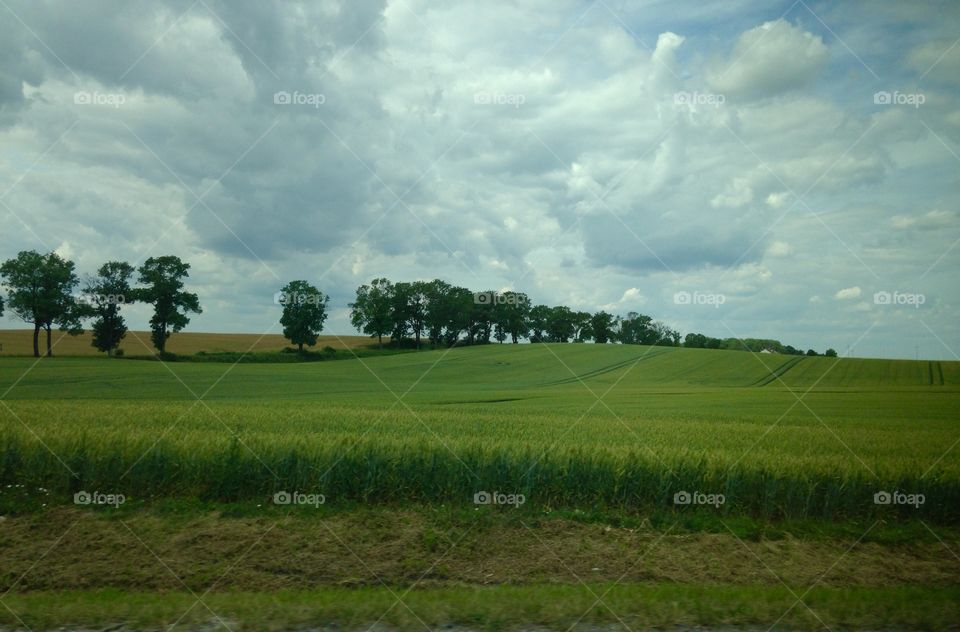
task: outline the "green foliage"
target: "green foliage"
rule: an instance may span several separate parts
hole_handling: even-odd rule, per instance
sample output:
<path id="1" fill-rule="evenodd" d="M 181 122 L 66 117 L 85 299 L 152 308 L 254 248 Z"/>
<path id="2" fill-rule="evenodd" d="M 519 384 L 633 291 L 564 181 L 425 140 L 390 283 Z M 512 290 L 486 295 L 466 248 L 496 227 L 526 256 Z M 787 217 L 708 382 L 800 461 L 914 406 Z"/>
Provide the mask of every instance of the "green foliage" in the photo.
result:
<path id="1" fill-rule="evenodd" d="M 46 332 L 48 356 L 52 355 L 51 330 L 55 325 L 73 335 L 82 334 L 81 320 L 86 314 L 72 293 L 80 281 L 74 271 L 74 263 L 64 259 L 54 252 L 43 254 L 32 251 L 21 251 L 16 258 L 5 261 L 0 268 L 0 277 L 9 291 L 8 299 L 10 309 L 22 320 L 34 325 L 34 356 L 40 357 L 38 339 L 40 329 Z"/>
<path id="2" fill-rule="evenodd" d="M 182 262 L 177 256 L 163 256 L 148 258 L 138 270 L 140 283 L 145 286 L 134 291 L 137 300 L 152 304 L 155 311 L 150 320 L 151 340 L 161 355 L 165 353 L 165 346 L 170 334 L 180 331 L 190 322 L 188 313 L 202 313 L 197 295 L 183 290 L 184 284 L 183 280 L 189 277 L 190 264 Z"/>
<path id="3" fill-rule="evenodd" d="M 122 304 L 132 302 L 133 296 L 130 280 L 134 273 L 134 268 L 126 262 L 110 261 L 101 266 L 96 277 L 87 281 L 83 292 L 83 296 L 90 313 L 95 319 L 91 326 L 92 334 L 92 345 L 99 350 L 111 356 L 124 338 L 127 331 L 125 320 L 119 311 Z"/>
<path id="4" fill-rule="evenodd" d="M 314 346 L 327 318 L 326 306 L 330 298 L 304 280 L 295 280 L 284 286 L 278 296 L 283 309 L 280 322 L 283 327 L 283 335 L 293 343 L 298 345 L 298 351 L 302 353 L 304 345 Z"/>
<path id="5" fill-rule="evenodd" d="M 349 305 L 351 312 L 351 322 L 355 328 L 362 332 L 378 339 L 378 344 L 382 347 L 382 338 L 394 329 L 392 315 L 393 297 L 394 293 L 393 285 L 388 279 L 379 278 L 373 280 L 370 285 L 362 285 L 357 289 L 355 301 Z"/>

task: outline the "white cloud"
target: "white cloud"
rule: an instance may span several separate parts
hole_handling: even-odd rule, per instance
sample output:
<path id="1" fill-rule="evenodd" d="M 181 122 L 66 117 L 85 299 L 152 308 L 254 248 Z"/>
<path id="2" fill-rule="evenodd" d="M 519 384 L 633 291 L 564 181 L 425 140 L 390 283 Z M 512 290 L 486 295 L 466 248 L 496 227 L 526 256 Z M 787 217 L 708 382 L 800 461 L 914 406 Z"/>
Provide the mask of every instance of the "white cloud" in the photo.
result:
<path id="1" fill-rule="evenodd" d="M 834 294 L 834 298 L 840 300 L 845 300 L 854 299 L 860 297 L 862 292 L 860 287 L 854 286 L 855 287 L 846 288 L 839 290 Z"/>
<path id="2" fill-rule="evenodd" d="M 781 18 L 776 21 L 766 22 L 741 34 L 728 57 L 716 66 L 710 76 L 711 86 L 718 92 L 736 97 L 753 98 L 773 95 L 802 87 L 815 77 L 825 64 L 829 56 L 829 51 L 820 37 L 793 25 Z"/>

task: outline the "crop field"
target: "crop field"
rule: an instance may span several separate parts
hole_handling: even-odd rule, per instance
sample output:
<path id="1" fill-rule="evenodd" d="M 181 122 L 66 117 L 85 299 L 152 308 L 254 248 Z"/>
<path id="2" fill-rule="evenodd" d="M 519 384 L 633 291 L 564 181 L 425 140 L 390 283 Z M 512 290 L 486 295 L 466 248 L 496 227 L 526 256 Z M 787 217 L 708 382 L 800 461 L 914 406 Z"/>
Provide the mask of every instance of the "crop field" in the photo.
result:
<path id="1" fill-rule="evenodd" d="M 215 501 L 267 500 L 280 489 L 323 493 L 328 503 L 439 502 L 470 505 L 476 491 L 493 489 L 525 494 L 528 503 L 553 507 L 672 508 L 678 491 L 724 494 L 723 514 L 784 518 L 917 517 L 945 525 L 960 520 L 960 458 L 954 449 L 960 433 L 960 367 L 957 363 L 790 357 L 742 352 L 630 346 L 562 345 L 494 345 L 406 355 L 286 365 L 239 365 L 58 358 L 51 360 L 7 359 L 0 362 L 0 393 L 6 392 L 0 412 L 0 483 L 44 489 L 53 499 L 68 503 L 76 490 L 112 490 L 133 499 L 185 496 Z M 898 491 L 924 495 L 923 506 L 875 504 L 874 493 Z"/>
<path id="2" fill-rule="evenodd" d="M 228 352 L 239 353 L 278 351 L 289 346 L 290 342 L 278 333 L 261 335 L 246 334 L 181 332 L 170 340 L 169 351 L 175 354 L 194 354 L 200 351 L 208 353 Z M 54 354 L 68 356 L 101 356 L 100 352 L 91 345 L 91 334 L 89 331 L 78 336 L 71 336 L 55 331 L 52 338 L 55 342 Z M 32 355 L 32 330 L 0 330 L 0 357 Z M 129 331 L 120 347 L 124 354 L 149 356 L 155 352 L 150 339 L 150 331 Z M 319 336 L 317 345 L 319 349 L 328 346 L 336 349 L 357 348 L 371 345 L 369 338 L 357 336 Z M 45 349 L 45 334 L 41 331 L 40 346 Z"/>

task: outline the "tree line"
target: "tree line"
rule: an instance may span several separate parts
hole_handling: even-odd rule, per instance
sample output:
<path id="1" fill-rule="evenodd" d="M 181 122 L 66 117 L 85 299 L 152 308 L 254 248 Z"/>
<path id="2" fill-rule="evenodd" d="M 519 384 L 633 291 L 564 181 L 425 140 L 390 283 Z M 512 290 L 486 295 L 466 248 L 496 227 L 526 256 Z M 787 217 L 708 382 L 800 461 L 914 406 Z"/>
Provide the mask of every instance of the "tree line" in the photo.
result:
<path id="1" fill-rule="evenodd" d="M 764 351 L 801 355 L 805 352 L 775 340 L 761 339 L 713 338 L 697 333 L 687 334 L 682 341 L 680 333 L 650 316 L 630 311 L 624 317 L 601 310 L 593 313 L 564 306 L 535 305 L 525 292 L 474 291 L 439 280 L 399 282 L 378 278 L 357 288 L 355 300 L 349 304 L 351 325 L 376 340 L 381 348 L 385 336 L 393 347 L 437 347 L 512 342 L 593 342 Z M 9 290 L 6 301 L 0 296 L 0 317 L 6 308 L 33 326 L 33 353 L 40 357 L 40 332 L 46 333 L 46 355 L 52 355 L 51 333 L 54 326 L 72 335 L 82 334 L 84 320 L 91 320 L 92 346 L 113 356 L 128 331 L 121 307 L 138 302 L 153 306 L 150 324 L 152 343 L 161 355 L 165 354 L 169 335 L 182 330 L 190 321 L 189 315 L 202 313 L 198 296 L 183 289 L 191 266 L 172 255 L 149 258 L 137 268 L 123 261 L 109 261 L 83 280 L 76 273 L 74 263 L 53 252 L 24 251 L 0 265 L 0 281 Z M 275 296 L 275 302 L 283 307 L 280 319 L 284 335 L 303 353 L 304 347 L 315 345 L 326 321 L 329 297 L 305 280 L 290 281 Z M 811 349 L 805 355 L 819 355 Z M 831 348 L 825 355 L 837 355 Z"/>
<path id="2" fill-rule="evenodd" d="M 184 290 L 184 280 L 188 278 L 190 265 L 173 256 L 151 257 L 136 269 L 127 262 L 111 261 L 103 264 L 95 275 L 87 277 L 82 283 L 75 270 L 75 264 L 54 252 L 43 254 L 33 251 L 24 251 L 0 265 L 0 279 L 9 292 L 5 301 L 0 297 L 0 317 L 6 307 L 22 320 L 33 325 L 33 354 L 40 358 L 40 332 L 46 333 L 46 356 L 52 356 L 51 332 L 54 326 L 74 336 L 83 333 L 83 321 L 91 318 L 92 346 L 112 356 L 127 333 L 126 323 L 121 313 L 121 306 L 137 302 L 153 305 L 153 314 L 150 319 L 151 339 L 158 351 L 163 355 L 170 334 L 182 330 L 190 321 L 188 314 L 202 312 L 197 295 Z"/>
<path id="3" fill-rule="evenodd" d="M 421 346 L 423 338 L 433 347 L 510 341 L 515 344 L 524 339 L 534 342 L 581 342 L 634 344 L 776 352 L 803 355 L 802 351 L 774 340 L 762 339 L 713 338 L 697 333 L 687 334 L 682 341 L 680 333 L 650 316 L 632 311 L 623 316 L 601 311 L 592 313 L 563 306 L 534 305 L 526 293 L 489 291 L 477 292 L 436 279 L 431 281 L 393 282 L 385 278 L 378 278 L 356 289 L 356 300 L 349 305 L 352 325 L 359 331 L 376 338 L 381 348 L 386 335 L 395 346 Z M 836 352 L 829 348 L 824 355 L 835 356 Z M 805 355 L 820 355 L 811 348 Z"/>

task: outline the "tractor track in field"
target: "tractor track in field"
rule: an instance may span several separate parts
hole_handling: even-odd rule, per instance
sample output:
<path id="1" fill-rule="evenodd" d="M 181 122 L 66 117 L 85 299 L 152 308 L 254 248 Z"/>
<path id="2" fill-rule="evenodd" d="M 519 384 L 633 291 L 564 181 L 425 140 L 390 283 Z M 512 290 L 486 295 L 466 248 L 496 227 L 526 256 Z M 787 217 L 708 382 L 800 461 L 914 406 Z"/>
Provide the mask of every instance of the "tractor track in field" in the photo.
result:
<path id="1" fill-rule="evenodd" d="M 780 378 L 804 359 L 803 357 L 794 357 L 779 367 L 771 371 L 769 375 L 761 378 L 749 386 L 765 386 Z"/>
<path id="2" fill-rule="evenodd" d="M 552 386 L 572 383 L 599 376 L 600 375 L 611 372 L 629 365 L 638 363 L 644 360 L 659 356 L 670 352 L 665 350 L 655 353 L 648 353 L 603 367 L 581 374 L 555 381 L 542 384 L 542 386 Z"/>
<path id="3" fill-rule="evenodd" d="M 929 379 L 929 385 L 945 385 L 944 375 L 943 374 L 942 363 L 939 361 L 928 361 Z"/>

